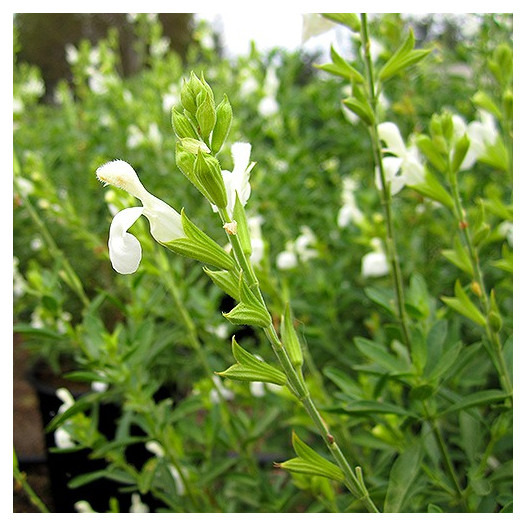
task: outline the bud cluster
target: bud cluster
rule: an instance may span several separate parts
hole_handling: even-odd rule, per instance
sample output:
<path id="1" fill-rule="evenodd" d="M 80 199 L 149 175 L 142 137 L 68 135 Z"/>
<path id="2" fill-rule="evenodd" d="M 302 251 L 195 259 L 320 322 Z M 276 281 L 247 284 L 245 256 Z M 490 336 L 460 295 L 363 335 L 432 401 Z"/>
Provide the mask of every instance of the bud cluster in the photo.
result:
<path id="1" fill-rule="evenodd" d="M 232 109 L 226 94 L 216 108 L 213 92 L 202 75 L 200 80 L 193 72 L 189 80 L 184 83 L 181 94 L 182 111 L 172 109 L 172 125 L 175 133 L 179 139 L 176 146 L 176 163 L 178 167 L 199 191 L 213 204 L 219 208 L 225 208 L 227 204 L 227 196 L 219 162 L 215 156 L 223 145 L 229 133 L 232 121 Z"/>

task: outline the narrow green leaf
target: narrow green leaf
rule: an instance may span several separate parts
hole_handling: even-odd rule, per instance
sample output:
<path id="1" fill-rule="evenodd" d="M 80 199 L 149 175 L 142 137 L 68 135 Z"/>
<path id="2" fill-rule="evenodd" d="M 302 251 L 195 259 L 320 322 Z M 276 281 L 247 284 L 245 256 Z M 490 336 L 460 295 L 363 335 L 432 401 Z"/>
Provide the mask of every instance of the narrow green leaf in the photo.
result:
<path id="1" fill-rule="evenodd" d="M 494 389 L 479 391 L 462 397 L 462 400 L 449 407 L 441 413 L 442 415 L 456 412 L 478 406 L 488 406 L 495 403 L 502 402 L 507 399 L 509 395 L 500 390 Z"/>
<path id="2" fill-rule="evenodd" d="M 394 404 L 383 402 L 364 400 L 358 400 L 356 401 L 351 401 L 346 403 L 325 408 L 326 411 L 336 413 L 340 413 L 354 415 L 385 414 L 395 414 L 414 418 L 418 418 L 418 415 L 400 406 Z"/>
<path id="3" fill-rule="evenodd" d="M 240 301 L 239 279 L 239 275 L 234 275 L 232 271 L 223 270 L 217 271 L 213 271 L 204 266 L 203 270 L 218 287 L 225 292 L 230 296 L 237 301 Z"/>
<path id="4" fill-rule="evenodd" d="M 361 24 L 358 15 L 354 13 L 320 13 L 323 17 L 336 23 L 343 25 L 356 32 L 360 31 Z"/>
<path id="5" fill-rule="evenodd" d="M 444 303 L 464 316 L 470 319 L 479 325 L 485 326 L 486 322 L 484 317 L 482 314 L 472 302 L 462 288 L 458 279 L 455 285 L 455 297 L 441 297 L 441 299 Z"/>
<path id="6" fill-rule="evenodd" d="M 449 193 L 429 170 L 425 170 L 424 180 L 416 184 L 410 184 L 408 186 L 422 195 L 440 203 L 452 210 L 454 209 L 454 202 L 452 197 Z"/>
<path id="7" fill-rule="evenodd" d="M 454 245 L 454 249 L 446 249 L 442 251 L 442 255 L 452 263 L 468 275 L 472 277 L 474 276 L 474 273 L 470 258 L 466 250 L 463 246 L 458 238 L 455 238 Z"/>
<path id="8" fill-rule="evenodd" d="M 303 353 L 301 347 L 300 342 L 293 324 L 291 311 L 289 303 L 285 308 L 284 315 L 282 316 L 281 329 L 281 334 L 285 348 L 293 365 L 297 367 L 301 367 L 303 363 Z"/>
<path id="9" fill-rule="evenodd" d="M 235 234 L 238 238 L 242 248 L 244 254 L 249 257 L 251 255 L 252 251 L 250 236 L 245 212 L 244 208 L 239 199 L 237 192 L 236 193 L 236 197 L 235 204 L 233 212 L 233 218 L 237 224 L 237 233 Z"/>
<path id="10" fill-rule="evenodd" d="M 343 100 L 343 104 L 346 106 L 362 120 L 365 124 L 369 126 L 374 123 L 374 114 L 368 103 L 359 101 L 356 97 L 351 97 Z"/>
<path id="11" fill-rule="evenodd" d="M 320 455 L 306 444 L 293 431 L 293 447 L 298 457 L 276 465 L 292 472 L 324 477 L 343 482 L 345 478 L 343 473 L 340 468 Z"/>
<path id="12" fill-rule="evenodd" d="M 384 506 L 384 512 L 389 513 L 398 513 L 402 511 L 405 502 L 413 484 L 418 476 L 420 470 L 423 457 L 423 448 L 421 442 L 416 443 L 418 444 L 411 445 L 396 459 L 391 469 Z"/>
<path id="13" fill-rule="evenodd" d="M 388 352 L 384 346 L 373 341 L 360 337 L 356 337 L 353 341 L 360 352 L 376 364 L 379 365 L 390 372 L 396 372 L 408 370 L 409 368 L 408 364 L 401 361 L 396 357 Z"/>

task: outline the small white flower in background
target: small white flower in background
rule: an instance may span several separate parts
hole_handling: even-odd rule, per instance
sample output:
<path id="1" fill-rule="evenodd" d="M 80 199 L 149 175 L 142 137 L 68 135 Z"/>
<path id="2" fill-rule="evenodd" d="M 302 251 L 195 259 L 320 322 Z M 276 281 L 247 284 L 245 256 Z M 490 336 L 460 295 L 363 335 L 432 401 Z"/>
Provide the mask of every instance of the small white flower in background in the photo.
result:
<path id="1" fill-rule="evenodd" d="M 229 336 L 230 332 L 230 328 L 229 324 L 225 323 L 222 323 L 216 326 L 208 326 L 207 329 L 209 332 L 217 336 L 218 338 L 223 339 L 227 339 Z"/>
<path id="2" fill-rule="evenodd" d="M 18 298 L 23 296 L 26 290 L 27 284 L 23 276 L 19 270 L 19 259 L 14 256 L 13 259 L 13 294 L 14 298 Z"/>
<path id="3" fill-rule="evenodd" d="M 142 502 L 140 495 L 137 493 L 133 493 L 131 497 L 131 505 L 129 511 L 131 513 L 149 513 L 149 506 Z"/>
<path id="4" fill-rule="evenodd" d="M 185 488 L 183 483 L 182 478 L 178 470 L 172 464 L 168 464 L 168 468 L 174 480 L 176 486 L 176 490 L 178 495 L 185 495 Z M 158 442 L 154 441 L 148 441 L 145 445 L 146 449 L 160 459 L 165 457 L 165 452 L 162 446 Z"/>
<path id="5" fill-rule="evenodd" d="M 268 67 L 264 83 L 264 96 L 258 105 L 258 112 L 263 117 L 269 117 L 278 113 L 279 111 L 279 105 L 276 98 L 279 87 L 279 80 L 276 71 L 276 65 L 272 65 Z"/>
<path id="6" fill-rule="evenodd" d="M 302 14 L 302 44 L 303 44 L 312 37 L 314 37 L 324 33 L 334 28 L 335 27 L 335 23 L 316 13 Z"/>
<path id="7" fill-rule="evenodd" d="M 214 375 L 212 378 L 215 388 L 210 391 L 210 401 L 214 404 L 218 404 L 221 398 L 227 400 L 232 400 L 235 396 L 233 392 L 225 387 L 224 386 L 221 380 L 218 376 Z"/>
<path id="8" fill-rule="evenodd" d="M 144 215 L 150 221 L 150 231 L 155 240 L 162 244 L 184 236 L 180 214 L 166 203 L 149 193 L 141 183 L 134 169 L 127 162 L 120 160 L 116 160 L 107 163 L 98 168 L 96 172 L 97 177 L 101 182 L 112 185 L 125 190 L 142 202 L 143 206 L 124 209 L 117 213 L 112 220 L 108 244 L 110 258 L 113 268 L 121 274 L 129 274 L 137 271 L 142 255 L 142 251 L 139 240 L 127 231 L 140 216 Z"/>
<path id="9" fill-rule="evenodd" d="M 364 217 L 356 202 L 356 198 L 355 193 L 357 186 L 356 182 L 349 177 L 343 178 L 342 201 L 342 206 L 338 214 L 337 223 L 340 228 L 344 228 L 351 223 L 359 224 L 363 221 Z"/>
<path id="10" fill-rule="evenodd" d="M 278 254 L 276 261 L 277 267 L 282 270 L 286 270 L 294 268 L 298 265 L 298 262 L 305 262 L 318 256 L 318 251 L 313 247 L 317 241 L 315 236 L 311 229 L 306 226 L 301 226 L 301 233 L 295 241 L 288 241 L 286 244 L 286 249 Z"/>
<path id="11" fill-rule="evenodd" d="M 249 388 L 251 395 L 257 398 L 263 397 L 266 393 L 265 388 L 265 384 L 262 382 L 257 381 L 255 382 L 250 382 L 249 384 Z"/>
<path id="12" fill-rule="evenodd" d="M 301 233 L 299 237 L 295 240 L 295 250 L 299 257 L 300 261 L 305 262 L 309 260 L 318 256 L 318 252 L 316 249 L 312 248 L 315 244 L 317 240 L 314 234 L 310 228 L 306 226 L 300 227 Z"/>
<path id="13" fill-rule="evenodd" d="M 232 218 L 236 196 L 236 192 L 243 207 L 250 197 L 251 189 L 249 179 L 251 171 L 256 163 L 250 161 L 251 144 L 242 142 L 237 142 L 231 145 L 231 152 L 234 164 L 233 171 L 222 170 L 222 174 L 225 186 L 227 197 L 227 212 Z M 217 212 L 217 207 L 212 205 L 213 210 Z"/>
<path id="14" fill-rule="evenodd" d="M 62 427 L 60 427 L 54 431 L 54 439 L 56 447 L 63 449 L 67 449 L 75 447 L 75 443 L 72 438 L 70 433 Z"/>
<path id="15" fill-rule="evenodd" d="M 74 405 L 75 401 L 73 396 L 67 388 L 58 388 L 55 393 L 57 397 L 62 401 L 62 403 L 58 410 L 58 414 L 61 414 Z"/>
<path id="16" fill-rule="evenodd" d="M 168 37 L 161 37 L 150 45 L 150 54 L 154 57 L 160 58 L 164 56 L 168 52 L 170 45 L 170 41 Z"/>
<path id="17" fill-rule="evenodd" d="M 264 221 L 261 215 L 255 215 L 247 218 L 247 222 L 250 236 L 252 251 L 250 258 L 251 262 L 255 265 L 259 265 L 263 259 L 265 252 L 265 248 L 264 241 L 262 236 L 261 225 Z"/>
<path id="18" fill-rule="evenodd" d="M 384 152 L 392 154 L 399 161 L 389 160 L 392 157 L 384 157 L 383 161 L 386 180 L 391 182 L 391 192 L 393 195 L 400 191 L 405 184 L 409 185 L 416 184 L 424 180 L 425 170 L 419 155 L 417 147 L 413 144 L 408 147 L 405 145 L 397 125 L 391 122 L 383 122 L 378 127 L 378 133 L 379 137 L 386 145 Z M 381 184 L 379 172 L 377 174 L 377 185 Z M 396 176 L 399 170 L 401 175 Z"/>
<path id="19" fill-rule="evenodd" d="M 94 381 L 92 382 L 91 383 L 91 390 L 97 392 L 103 392 L 107 391 L 109 385 L 105 382 L 99 381 Z"/>
<path id="20" fill-rule="evenodd" d="M 389 272 L 389 267 L 386 256 L 381 245 L 381 241 L 377 238 L 373 238 L 371 241 L 371 246 L 373 247 L 373 251 L 366 254 L 362 259 L 362 268 L 361 273 L 364 278 L 371 277 L 379 277 L 387 275 Z"/>
<path id="21" fill-rule="evenodd" d="M 65 49 L 66 61 L 71 65 L 75 65 L 78 61 L 79 57 L 79 53 L 77 48 L 75 46 L 70 43 L 69 43 L 65 45 Z"/>
<path id="22" fill-rule="evenodd" d="M 84 500 L 80 501 L 79 501 L 74 504 L 75 511 L 78 513 L 96 513 L 88 502 Z"/>
<path id="23" fill-rule="evenodd" d="M 295 250 L 294 242 L 288 241 L 286 244 L 286 250 L 278 254 L 276 262 L 277 268 L 282 270 L 286 270 L 297 267 L 298 261 Z"/>

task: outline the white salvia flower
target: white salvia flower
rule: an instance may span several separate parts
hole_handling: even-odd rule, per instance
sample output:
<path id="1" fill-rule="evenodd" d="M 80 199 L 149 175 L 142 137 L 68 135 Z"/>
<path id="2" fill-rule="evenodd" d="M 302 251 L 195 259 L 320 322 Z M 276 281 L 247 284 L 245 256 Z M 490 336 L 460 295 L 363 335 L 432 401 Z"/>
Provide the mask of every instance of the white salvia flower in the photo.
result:
<path id="1" fill-rule="evenodd" d="M 363 277 L 380 277 L 389 274 L 389 268 L 386 256 L 381 246 L 381 242 L 377 237 L 370 241 L 373 248 L 373 251 L 365 255 L 362 259 L 362 270 L 361 272 Z"/>
<path id="2" fill-rule="evenodd" d="M 301 234 L 296 240 L 294 244 L 296 252 L 303 263 L 313 258 L 317 257 L 318 251 L 312 247 L 316 242 L 316 238 L 314 234 L 310 228 L 306 226 L 302 226 L 300 230 L 301 230 Z"/>
<path id="3" fill-rule="evenodd" d="M 58 410 L 58 414 L 61 414 L 74 405 L 75 400 L 71 393 L 70 393 L 68 389 L 64 388 L 60 388 L 56 390 L 55 395 L 63 402 Z"/>
<path id="4" fill-rule="evenodd" d="M 131 513 L 149 513 L 149 506 L 142 502 L 142 501 L 139 494 L 137 493 L 133 493 L 131 497 L 131 505 L 129 511 Z"/>
<path id="5" fill-rule="evenodd" d="M 243 207 L 250 197 L 251 189 L 249 179 L 251 171 L 256 163 L 250 161 L 251 144 L 242 142 L 232 143 L 231 152 L 234 164 L 232 172 L 226 170 L 222 170 L 222 174 L 225 186 L 227 197 L 227 212 L 232 217 L 236 196 L 236 192 Z M 217 207 L 212 205 L 213 210 L 217 212 Z"/>
<path id="6" fill-rule="evenodd" d="M 338 214 L 337 223 L 340 228 L 343 228 L 349 224 L 354 223 L 358 224 L 362 222 L 364 217 L 356 202 L 355 191 L 357 186 L 355 181 L 349 177 L 347 177 L 343 180 L 342 199 L 343 204 Z"/>
<path id="7" fill-rule="evenodd" d="M 265 388 L 265 384 L 259 381 L 249 382 L 249 388 L 251 395 L 257 398 L 263 397 L 266 393 Z"/>
<path id="8" fill-rule="evenodd" d="M 298 266 L 298 260 L 295 251 L 294 243 L 290 241 L 286 243 L 286 250 L 278 254 L 276 261 L 277 268 L 282 270 L 286 270 L 294 268 Z"/>
<path id="9" fill-rule="evenodd" d="M 467 127 L 467 133 L 470 140 L 470 145 L 468 153 L 478 159 L 485 155 L 486 151 L 489 146 L 494 145 L 498 138 L 498 130 L 493 115 L 486 111 L 480 109 L 479 114 L 480 120 L 469 123 Z"/>
<path id="10" fill-rule="evenodd" d="M 401 162 L 389 161 L 390 157 L 383 158 L 384 169 L 387 181 L 391 181 L 391 191 L 394 196 L 405 184 L 412 185 L 423 181 L 425 174 L 425 170 L 418 153 L 418 150 L 415 145 L 406 146 L 402 138 L 397 125 L 391 122 L 383 122 L 378 127 L 378 132 L 379 138 L 385 142 L 386 146 L 385 152 L 392 154 Z M 396 179 L 394 178 L 400 169 L 400 174 Z M 380 179 L 379 173 L 377 175 L 377 185 Z"/>
<path id="11" fill-rule="evenodd" d="M 162 447 L 158 442 L 154 441 L 147 441 L 145 445 L 146 449 L 157 457 L 160 458 L 164 457 L 165 455 L 164 449 Z"/>
<path id="12" fill-rule="evenodd" d="M 76 512 L 81 513 L 96 513 L 88 502 L 84 500 L 75 503 L 74 506 Z"/>
<path id="13" fill-rule="evenodd" d="M 72 438 L 70 433 L 62 427 L 59 427 L 54 433 L 54 439 L 56 447 L 63 449 L 67 449 L 75 447 L 75 443 Z"/>
<path id="14" fill-rule="evenodd" d="M 302 14 L 303 21 L 302 26 L 302 44 L 303 44 L 312 37 L 322 34 L 334 28 L 335 24 L 331 21 L 327 19 L 316 13 Z"/>
<path id="15" fill-rule="evenodd" d="M 117 213 L 112 220 L 108 242 L 110 259 L 115 270 L 122 274 L 129 274 L 136 271 L 141 260 L 142 252 L 139 241 L 127 231 L 141 215 L 146 216 L 150 223 L 150 231 L 155 240 L 162 244 L 184 236 L 180 214 L 166 203 L 149 193 L 141 183 L 134 169 L 127 162 L 120 160 L 116 160 L 107 163 L 98 168 L 96 172 L 97 177 L 101 182 L 112 185 L 125 190 L 142 202 L 143 206 L 124 209 Z"/>
<path id="16" fill-rule="evenodd" d="M 224 386 L 220 378 L 216 376 L 212 376 L 212 380 L 216 388 L 210 391 L 210 400 L 214 405 L 220 402 L 221 397 L 226 400 L 232 400 L 235 396 L 233 392 L 225 387 Z"/>
<path id="17" fill-rule="evenodd" d="M 247 222 L 250 236 L 252 251 L 250 258 L 251 262 L 255 265 L 258 265 L 262 260 L 264 256 L 265 250 L 264 241 L 262 236 L 261 227 L 263 220 L 261 216 L 258 215 L 247 218 Z"/>
<path id="18" fill-rule="evenodd" d="M 75 65 L 78 61 L 79 57 L 79 53 L 77 48 L 73 45 L 69 43 L 65 45 L 66 61 L 71 65 Z"/>

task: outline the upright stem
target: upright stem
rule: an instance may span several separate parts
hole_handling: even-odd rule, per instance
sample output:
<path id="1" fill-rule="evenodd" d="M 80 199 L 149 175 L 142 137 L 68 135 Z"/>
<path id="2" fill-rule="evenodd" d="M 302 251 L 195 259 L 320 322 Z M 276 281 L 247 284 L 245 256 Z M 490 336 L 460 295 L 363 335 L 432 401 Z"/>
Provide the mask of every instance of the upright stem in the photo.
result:
<path id="1" fill-rule="evenodd" d="M 473 270 L 474 274 L 474 278 L 479 287 L 479 292 L 478 294 L 483 311 L 486 333 L 491 346 L 494 363 L 500 378 L 501 385 L 508 394 L 512 394 L 512 383 L 505 363 L 502 344 L 498 330 L 495 330 L 490 322 L 490 314 L 492 307 L 485 285 L 478 252 L 473 242 L 469 223 L 466 219 L 466 215 L 463 207 L 459 189 L 457 173 L 448 165 L 448 177 L 454 200 L 456 220 L 462 237 L 464 241 Z"/>
<path id="2" fill-rule="evenodd" d="M 378 169 L 381 183 L 381 197 L 386 225 L 386 244 L 387 256 L 390 263 L 396 298 L 397 314 L 407 348 L 411 353 L 411 342 L 408 319 L 405 307 L 403 282 L 396 245 L 392 208 L 392 200 L 390 188 L 390 184 L 386 179 L 382 158 L 380 142 L 377 127 L 377 91 L 375 85 L 374 70 L 370 53 L 370 43 L 368 29 L 367 14 L 361 13 L 361 36 L 364 53 L 365 70 L 367 82 L 368 100 L 373 112 L 374 121 L 369 127 L 375 165 Z"/>
<path id="3" fill-rule="evenodd" d="M 302 376 L 301 371 L 294 367 L 285 348 L 272 323 L 263 330 L 287 378 L 289 386 L 309 415 L 330 452 L 345 476 L 345 484 L 354 496 L 364 504 L 368 511 L 377 513 L 379 511 L 371 499 L 361 476 L 357 476 L 349 464 L 336 441 L 312 400 L 309 390 Z M 236 235 L 228 234 L 238 266 L 243 272 L 248 285 L 263 303 L 265 304 L 253 266 L 244 252 Z M 226 209 L 219 209 L 220 218 L 225 224 L 231 221 Z"/>

